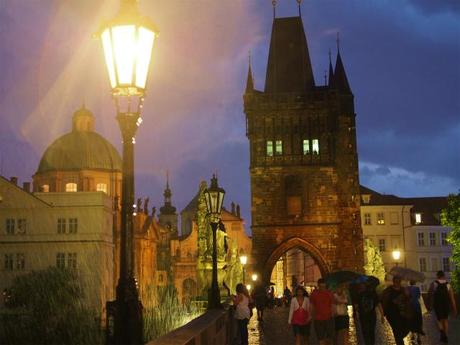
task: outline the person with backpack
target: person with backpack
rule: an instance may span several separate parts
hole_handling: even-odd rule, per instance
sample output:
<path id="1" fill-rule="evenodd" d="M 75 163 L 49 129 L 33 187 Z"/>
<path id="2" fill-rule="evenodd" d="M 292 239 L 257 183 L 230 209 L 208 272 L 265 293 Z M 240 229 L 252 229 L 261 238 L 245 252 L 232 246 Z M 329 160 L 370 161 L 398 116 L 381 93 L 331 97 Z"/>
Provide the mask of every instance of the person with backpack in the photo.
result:
<path id="1" fill-rule="evenodd" d="M 448 321 L 449 311 L 453 311 L 452 312 L 454 316 L 457 314 L 457 310 L 454 295 L 452 289 L 450 285 L 445 278 L 445 275 L 443 271 L 437 271 L 437 278 L 430 286 L 429 291 L 430 303 L 435 313 L 440 333 L 440 341 L 444 343 L 448 343 Z"/>
<path id="2" fill-rule="evenodd" d="M 377 317 L 376 313 L 376 309 L 378 308 L 382 317 L 381 321 L 384 322 L 382 306 L 380 303 L 379 299 L 374 287 L 370 284 L 361 283 L 358 288 L 358 291 L 356 299 L 357 304 L 356 307 L 365 345 L 375 345 L 375 333 Z"/>
<path id="3" fill-rule="evenodd" d="M 302 286 L 297 286 L 295 292 L 295 296 L 291 300 L 288 322 L 292 327 L 294 333 L 296 345 L 301 345 L 303 341 L 306 344 L 308 340 L 310 333 L 311 310 L 308 295 Z"/>

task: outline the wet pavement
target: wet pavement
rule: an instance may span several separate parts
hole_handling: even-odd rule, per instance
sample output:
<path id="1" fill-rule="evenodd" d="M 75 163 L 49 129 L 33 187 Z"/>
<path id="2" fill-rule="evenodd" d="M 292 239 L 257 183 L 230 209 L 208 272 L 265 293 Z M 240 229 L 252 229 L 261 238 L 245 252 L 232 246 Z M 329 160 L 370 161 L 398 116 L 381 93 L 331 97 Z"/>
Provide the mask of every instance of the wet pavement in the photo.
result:
<path id="1" fill-rule="evenodd" d="M 289 309 L 285 307 L 277 307 L 273 309 L 266 309 L 264 315 L 264 322 L 259 322 L 254 315 L 251 320 L 248 327 L 249 331 L 249 345 L 286 345 L 295 344 L 294 338 L 291 327 L 287 323 Z M 427 336 L 421 337 L 421 344 L 426 345 L 436 345 L 441 344 L 439 341 L 439 334 L 433 314 L 424 314 L 424 329 Z M 386 321 L 383 324 L 377 320 L 376 339 L 376 345 L 395 345 L 390 326 Z M 350 317 L 349 342 L 350 345 L 359 345 L 364 344 L 361 337 L 359 326 L 355 328 L 355 321 L 352 316 L 352 310 L 350 306 L 349 312 Z M 460 317 L 455 319 L 450 319 L 449 324 L 449 344 L 460 345 Z M 315 335 L 312 327 L 308 345 L 318 345 Z M 405 340 L 406 345 L 418 344 L 408 336 Z"/>

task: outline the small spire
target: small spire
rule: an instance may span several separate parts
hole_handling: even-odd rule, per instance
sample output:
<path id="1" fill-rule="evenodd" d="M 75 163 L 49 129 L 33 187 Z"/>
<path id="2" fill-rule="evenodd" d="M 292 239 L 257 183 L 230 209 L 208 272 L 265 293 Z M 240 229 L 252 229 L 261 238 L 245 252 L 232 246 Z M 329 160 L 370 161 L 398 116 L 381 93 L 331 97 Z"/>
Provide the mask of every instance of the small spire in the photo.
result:
<path id="1" fill-rule="evenodd" d="M 327 70 L 324 70 L 324 85 L 326 86 L 328 85 Z"/>
<path id="2" fill-rule="evenodd" d="M 337 57 L 334 76 L 334 86 L 335 88 L 343 93 L 348 94 L 352 94 L 352 93 L 345 70 L 342 60 L 341 55 L 339 50 L 337 53 Z"/>
<path id="3" fill-rule="evenodd" d="M 298 4 L 299 16 L 300 18 L 301 16 L 301 6 L 302 0 L 296 0 Z"/>
<path id="4" fill-rule="evenodd" d="M 167 170 L 166 173 L 166 188 L 169 189 L 169 170 Z"/>
<path id="5" fill-rule="evenodd" d="M 339 34 L 341 33 L 337 32 L 336 43 L 337 47 L 337 51 L 339 54 L 340 50 L 340 38 Z"/>
<path id="6" fill-rule="evenodd" d="M 273 17 L 275 20 L 276 16 L 276 9 L 277 1 L 275 0 L 272 1 L 273 11 Z"/>
<path id="7" fill-rule="evenodd" d="M 329 73 L 328 84 L 330 88 L 333 88 L 334 86 L 334 72 L 332 64 L 331 51 L 329 48 Z"/>
<path id="8" fill-rule="evenodd" d="M 252 74 L 251 63 L 251 53 L 249 50 L 248 65 L 248 72 L 247 77 L 246 88 L 245 93 L 249 93 L 253 92 L 254 88 L 254 82 Z"/>

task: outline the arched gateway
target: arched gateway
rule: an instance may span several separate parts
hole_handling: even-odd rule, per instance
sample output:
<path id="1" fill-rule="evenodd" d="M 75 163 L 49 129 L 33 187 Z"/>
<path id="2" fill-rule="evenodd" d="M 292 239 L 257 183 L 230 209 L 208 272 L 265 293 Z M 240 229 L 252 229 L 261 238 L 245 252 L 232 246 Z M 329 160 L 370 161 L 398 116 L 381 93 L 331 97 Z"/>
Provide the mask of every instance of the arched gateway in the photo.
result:
<path id="1" fill-rule="evenodd" d="M 244 97 L 244 107 L 250 151 L 251 201 L 253 245 L 252 256 L 255 271 L 263 276 L 264 281 L 269 282 L 271 270 L 280 256 L 290 248 L 298 247 L 311 255 L 323 273 L 341 269 L 359 271 L 363 270 L 363 237 L 360 222 L 360 199 L 354 104 L 354 97 L 350 88 L 340 54 L 337 54 L 335 70 L 330 62 L 328 85 L 316 86 L 312 70 L 304 28 L 301 17 L 274 18 L 264 92 L 255 88 L 250 65 Z"/>

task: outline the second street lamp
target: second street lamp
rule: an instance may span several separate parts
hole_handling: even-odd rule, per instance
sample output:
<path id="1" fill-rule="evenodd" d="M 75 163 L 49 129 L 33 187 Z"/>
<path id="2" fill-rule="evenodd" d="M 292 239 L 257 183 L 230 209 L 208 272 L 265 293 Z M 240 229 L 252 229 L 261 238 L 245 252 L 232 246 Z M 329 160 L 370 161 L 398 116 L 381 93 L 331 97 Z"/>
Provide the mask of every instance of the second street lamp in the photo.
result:
<path id="1" fill-rule="evenodd" d="M 126 344 L 143 344 L 143 326 L 142 309 L 137 288 L 137 282 L 134 275 L 134 231 L 133 227 L 134 205 L 134 152 L 135 136 L 138 128 L 142 121 L 140 116 L 143 104 L 152 51 L 156 33 L 154 25 L 147 19 L 139 14 L 136 0 L 121 0 L 120 10 L 116 17 L 103 25 L 99 32 L 102 43 L 113 96 L 117 110 L 117 117 L 123 142 L 122 193 L 121 198 L 120 265 L 119 279 L 116 290 L 116 302 L 108 302 L 107 307 L 107 343 Z"/>
<path id="2" fill-rule="evenodd" d="M 247 263 L 247 259 L 248 259 L 246 255 L 241 255 L 240 258 L 240 262 L 242 266 L 243 282 L 244 285 L 245 283 L 245 266 Z"/>
<path id="3" fill-rule="evenodd" d="M 392 252 L 392 256 L 395 261 L 395 266 L 398 266 L 398 263 L 401 256 L 401 253 L 399 249 L 394 249 Z"/>
<path id="4" fill-rule="evenodd" d="M 225 194 L 225 190 L 219 187 L 217 178 L 214 174 L 211 180 L 211 186 L 204 191 L 206 206 L 212 232 L 212 246 L 213 244 L 212 253 L 212 282 L 208 297 L 208 309 L 215 309 L 221 307 L 220 298 L 220 292 L 218 284 L 217 267 L 217 231 L 219 223 L 221 219 L 221 212 Z"/>

